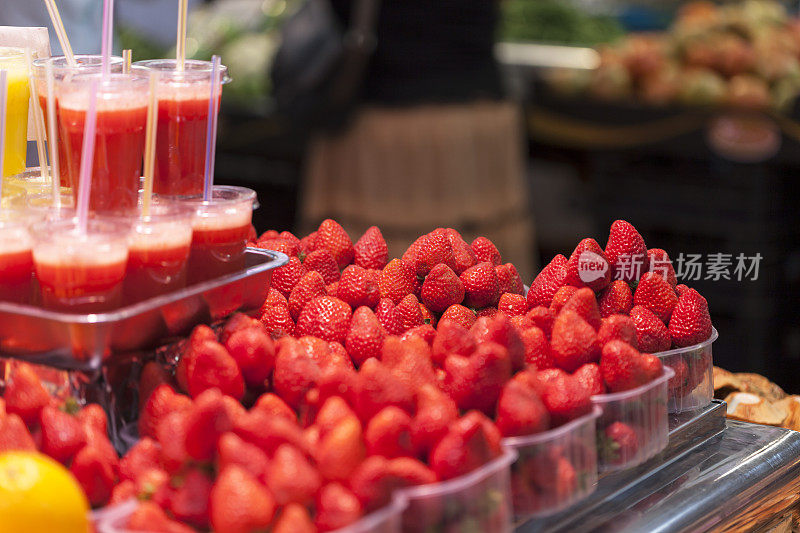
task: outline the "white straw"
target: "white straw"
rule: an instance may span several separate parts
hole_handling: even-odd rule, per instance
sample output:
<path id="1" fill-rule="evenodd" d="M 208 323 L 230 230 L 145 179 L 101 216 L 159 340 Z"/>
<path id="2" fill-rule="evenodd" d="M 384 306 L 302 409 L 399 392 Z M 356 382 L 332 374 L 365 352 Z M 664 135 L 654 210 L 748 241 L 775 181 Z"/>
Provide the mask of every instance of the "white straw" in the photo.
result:
<path id="1" fill-rule="evenodd" d="M 45 79 L 47 91 L 48 144 L 50 158 L 53 201 L 53 205 L 57 210 L 61 205 L 60 170 L 59 165 L 58 148 L 58 138 L 56 118 L 55 91 L 55 84 L 52 63 L 49 59 L 45 64 Z"/>

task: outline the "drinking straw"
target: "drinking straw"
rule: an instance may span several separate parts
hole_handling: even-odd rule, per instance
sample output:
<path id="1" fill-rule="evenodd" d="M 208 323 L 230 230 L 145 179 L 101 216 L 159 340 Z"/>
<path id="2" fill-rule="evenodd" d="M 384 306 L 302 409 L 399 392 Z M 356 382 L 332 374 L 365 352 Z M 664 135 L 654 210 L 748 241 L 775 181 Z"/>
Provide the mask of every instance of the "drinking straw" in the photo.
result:
<path id="1" fill-rule="evenodd" d="M 188 0 L 179 0 L 177 31 L 176 39 L 177 69 L 180 73 L 185 69 L 186 44 Z"/>
<path id="2" fill-rule="evenodd" d="M 54 0 L 44 0 L 52 23 L 67 63 L 69 67 L 74 68 L 76 63 L 71 45 L 67 37 L 65 29 L 57 7 Z"/>
<path id="3" fill-rule="evenodd" d="M 95 142 L 96 120 L 96 105 L 98 86 L 98 81 L 92 81 L 90 86 L 89 97 L 89 105 L 86 113 L 82 146 L 80 174 L 79 179 L 77 204 L 78 226 L 81 233 L 85 234 L 87 229 L 88 217 L 88 210 L 90 194 Z"/>
<path id="4" fill-rule="evenodd" d="M 212 196 L 214 173 L 215 151 L 219 105 L 219 89 L 220 85 L 218 75 L 220 68 L 220 57 L 215 55 L 212 58 L 211 85 L 208 115 L 207 128 L 204 189 L 204 201 L 210 201 Z"/>
<path id="5" fill-rule="evenodd" d="M 123 73 L 127 74 L 130 73 L 132 60 L 132 49 L 126 49 L 122 51 L 123 67 Z"/>
<path id="6" fill-rule="evenodd" d="M 38 85 L 33 74 L 31 51 L 29 48 L 25 48 L 25 56 L 27 65 L 30 91 L 30 106 L 33 113 L 33 118 L 35 129 L 36 141 L 41 177 L 45 182 L 49 179 L 47 155 L 45 144 L 45 127 L 41 108 L 38 102 Z"/>
<path id="7" fill-rule="evenodd" d="M 149 80 L 149 95 L 145 143 L 144 166 L 144 182 L 142 202 L 142 216 L 145 217 L 149 215 L 153 187 L 154 173 L 157 114 L 158 103 L 157 100 L 157 88 L 158 74 L 151 70 Z"/>
<path id="8" fill-rule="evenodd" d="M 57 145 L 58 141 L 57 132 L 55 102 L 55 83 L 52 62 L 48 60 L 45 64 L 45 79 L 47 91 L 48 144 L 50 156 L 51 170 L 51 180 L 53 196 L 53 206 L 59 209 L 61 203 L 60 174 L 59 161 Z"/>
<path id="9" fill-rule="evenodd" d="M 5 149 L 7 102 L 7 71 L 3 68 L 0 72 L 0 175 L 2 174 L 2 170 L 4 165 Z M 2 195 L 2 186 L 3 180 L 0 178 L 0 198 Z"/>
<path id="10" fill-rule="evenodd" d="M 113 23 L 113 12 L 114 4 L 113 0 L 104 0 L 104 8 L 103 13 L 101 50 L 102 58 L 102 71 L 104 79 L 110 75 L 110 57 L 112 45 Z"/>

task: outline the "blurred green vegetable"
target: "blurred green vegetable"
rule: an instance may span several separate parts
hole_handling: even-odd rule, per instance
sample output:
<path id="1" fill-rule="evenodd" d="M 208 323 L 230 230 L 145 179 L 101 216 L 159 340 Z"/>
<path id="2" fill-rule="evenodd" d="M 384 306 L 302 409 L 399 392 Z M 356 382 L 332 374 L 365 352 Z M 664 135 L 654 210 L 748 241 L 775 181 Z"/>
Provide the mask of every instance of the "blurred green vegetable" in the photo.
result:
<path id="1" fill-rule="evenodd" d="M 613 17 L 587 14 L 565 0 L 508 0 L 502 4 L 502 22 L 500 36 L 504 41 L 530 41 L 577 45 L 593 45 L 612 41 L 624 35 L 624 29 Z"/>

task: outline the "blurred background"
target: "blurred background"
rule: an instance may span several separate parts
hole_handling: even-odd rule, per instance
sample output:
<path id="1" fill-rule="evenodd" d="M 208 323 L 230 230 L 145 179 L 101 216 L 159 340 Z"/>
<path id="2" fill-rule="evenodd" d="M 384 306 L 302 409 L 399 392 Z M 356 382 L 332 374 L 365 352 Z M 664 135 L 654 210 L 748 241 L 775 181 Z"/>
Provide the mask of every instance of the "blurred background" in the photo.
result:
<path id="1" fill-rule="evenodd" d="M 417 236 L 438 226 L 453 226 L 469 236 L 486 234 L 519 269 L 526 283 L 557 253 L 568 255 L 581 238 L 593 237 L 604 246 L 612 220 L 623 218 L 637 226 L 649 246 L 666 249 L 672 258 L 698 256 L 705 267 L 696 278 L 682 280 L 707 297 L 719 338 L 714 362 L 728 370 L 760 372 L 789 390 L 800 390 L 800 233 L 797 176 L 800 165 L 800 22 L 797 3 L 762 0 L 720 2 L 653 0 L 191 0 L 187 54 L 202 60 L 219 53 L 235 81 L 225 87 L 216 162 L 217 181 L 256 188 L 262 206 L 254 220 L 260 232 L 270 228 L 308 233 L 325 217 L 335 217 L 355 238 L 369 225 L 378 224 L 397 255 Z M 117 49 L 132 48 L 134 61 L 173 55 L 177 1 L 117 0 Z M 100 2 L 88 0 L 60 0 L 69 35 L 99 35 Z M 44 7 L 19 7 L 16 0 L 13 10 L 1 9 L 0 24 L 46 25 Z M 759 258 L 757 279 L 736 280 L 736 258 Z M 708 273 L 713 259 L 728 263 L 729 279 Z M 96 52 L 94 44 L 74 45 L 80 52 Z"/>

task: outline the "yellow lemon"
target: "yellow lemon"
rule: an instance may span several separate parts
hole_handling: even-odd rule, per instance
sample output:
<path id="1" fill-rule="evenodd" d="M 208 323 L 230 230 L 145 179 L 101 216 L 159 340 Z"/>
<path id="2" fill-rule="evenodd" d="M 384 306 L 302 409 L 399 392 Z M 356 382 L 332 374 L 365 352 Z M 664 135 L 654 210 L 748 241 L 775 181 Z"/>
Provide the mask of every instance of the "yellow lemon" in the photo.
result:
<path id="1" fill-rule="evenodd" d="M 85 495 L 75 479 L 63 466 L 46 456 L 30 452 L 7 452 L 0 455 L 0 533 L 87 533 L 90 527 L 89 520 L 89 505 Z"/>

